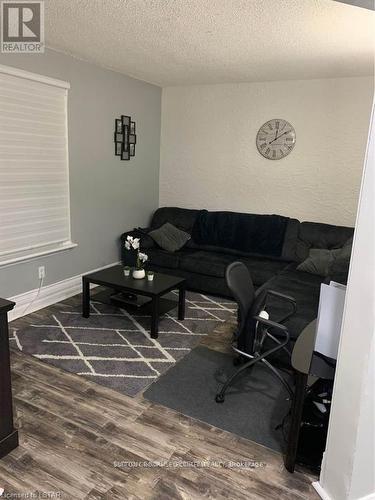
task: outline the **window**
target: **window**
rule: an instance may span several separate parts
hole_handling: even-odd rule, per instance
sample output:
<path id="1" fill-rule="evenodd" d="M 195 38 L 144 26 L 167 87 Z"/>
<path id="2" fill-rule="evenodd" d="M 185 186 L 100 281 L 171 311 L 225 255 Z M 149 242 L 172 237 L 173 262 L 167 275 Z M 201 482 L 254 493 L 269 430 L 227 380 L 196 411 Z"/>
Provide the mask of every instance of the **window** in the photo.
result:
<path id="1" fill-rule="evenodd" d="M 73 247 L 70 234 L 69 182 L 68 161 L 67 114 L 68 83 L 0 65 L 0 266 Z"/>

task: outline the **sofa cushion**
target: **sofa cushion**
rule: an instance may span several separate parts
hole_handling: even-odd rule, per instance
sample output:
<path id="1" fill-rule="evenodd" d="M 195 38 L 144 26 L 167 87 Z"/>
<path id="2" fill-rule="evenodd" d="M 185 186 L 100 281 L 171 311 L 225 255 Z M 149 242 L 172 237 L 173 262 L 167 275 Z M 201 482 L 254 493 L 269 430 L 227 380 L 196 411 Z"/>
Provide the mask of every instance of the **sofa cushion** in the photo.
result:
<path id="1" fill-rule="evenodd" d="M 209 276 L 224 278 L 226 267 L 236 259 L 231 255 L 227 255 L 222 253 L 218 253 L 202 251 L 191 251 L 193 252 L 180 253 L 180 267 L 182 270 Z"/>
<path id="2" fill-rule="evenodd" d="M 263 285 L 267 281 L 279 273 L 286 268 L 289 264 L 282 261 L 271 260 L 264 258 L 251 257 L 253 258 L 241 258 L 240 260 L 245 263 L 248 268 L 254 284 L 256 287 Z"/>
<path id="3" fill-rule="evenodd" d="M 179 266 L 179 257 L 178 253 L 173 253 L 157 248 L 147 250 L 146 252 L 149 258 L 147 265 L 150 265 L 152 268 L 152 265 L 173 269 L 177 269 Z"/>
<path id="4" fill-rule="evenodd" d="M 167 222 L 159 228 L 151 231 L 147 234 L 163 249 L 170 252 L 174 252 L 181 249 L 191 237 L 188 233 L 179 229 L 172 224 Z"/>
<path id="5" fill-rule="evenodd" d="M 255 286 L 260 286 L 279 272 L 286 268 L 287 264 L 281 261 L 270 260 L 265 258 L 244 258 L 236 259 L 233 255 L 220 253 L 201 251 L 195 251 L 189 253 L 180 252 L 180 269 L 193 273 L 197 273 L 208 276 L 219 277 L 225 279 L 225 272 L 228 265 L 236 260 L 239 260 L 245 263 L 249 270 Z"/>
<path id="6" fill-rule="evenodd" d="M 323 277 L 308 273 L 296 270 L 294 265 L 288 268 L 267 282 L 262 288 L 275 290 L 291 296 L 296 300 L 297 306 L 296 312 L 285 324 L 288 328 L 292 339 L 296 339 L 305 327 L 313 320 L 317 317 L 318 311 L 321 284 L 324 280 Z M 279 299 L 271 298 L 267 310 L 270 314 L 270 318 L 277 321 L 288 311 L 288 305 Z"/>

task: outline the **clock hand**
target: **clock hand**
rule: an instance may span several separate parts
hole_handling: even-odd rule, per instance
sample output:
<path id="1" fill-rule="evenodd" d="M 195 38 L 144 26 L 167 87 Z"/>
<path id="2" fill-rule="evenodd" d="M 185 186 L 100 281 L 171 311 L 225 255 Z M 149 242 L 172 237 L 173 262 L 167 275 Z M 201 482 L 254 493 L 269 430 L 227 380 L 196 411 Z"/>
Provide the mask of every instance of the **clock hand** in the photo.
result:
<path id="1" fill-rule="evenodd" d="M 274 139 L 267 144 L 270 144 L 281 137 L 282 136 L 292 131 L 290 130 L 288 131 L 286 131 L 279 136 Z"/>

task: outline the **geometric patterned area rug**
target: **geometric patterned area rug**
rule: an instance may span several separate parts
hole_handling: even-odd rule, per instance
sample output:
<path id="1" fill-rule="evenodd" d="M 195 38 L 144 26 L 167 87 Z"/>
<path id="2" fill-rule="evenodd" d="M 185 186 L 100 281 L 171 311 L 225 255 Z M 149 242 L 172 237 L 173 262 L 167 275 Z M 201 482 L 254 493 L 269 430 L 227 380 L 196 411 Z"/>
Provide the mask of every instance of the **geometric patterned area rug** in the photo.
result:
<path id="1" fill-rule="evenodd" d="M 200 341 L 220 324 L 226 322 L 235 314 L 236 304 L 228 300 L 197 293 L 186 292 L 186 302 L 185 321 L 177 320 L 177 308 L 170 311 L 160 318 L 158 339 L 150 339 L 150 316 L 142 315 L 142 311 L 127 310 L 97 301 L 92 293 L 90 318 L 83 318 L 81 314 L 81 295 L 77 295 L 66 300 L 30 314 L 10 323 L 10 337 L 11 345 L 43 361 L 96 382 L 130 396 L 135 396 L 156 380 L 180 359 L 190 352 Z"/>

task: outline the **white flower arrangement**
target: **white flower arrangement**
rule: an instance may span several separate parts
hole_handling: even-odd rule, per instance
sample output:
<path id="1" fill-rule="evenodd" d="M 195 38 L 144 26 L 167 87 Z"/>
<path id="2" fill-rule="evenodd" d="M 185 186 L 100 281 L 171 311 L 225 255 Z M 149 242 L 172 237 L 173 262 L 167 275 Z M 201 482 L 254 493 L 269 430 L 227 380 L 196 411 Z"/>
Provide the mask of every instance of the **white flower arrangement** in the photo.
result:
<path id="1" fill-rule="evenodd" d="M 137 251 L 136 268 L 137 269 L 143 269 L 143 266 L 148 259 L 148 255 L 144 253 L 140 252 L 140 240 L 139 238 L 135 238 L 129 235 L 128 235 L 126 240 L 125 245 L 126 250 L 133 250 Z"/>
<path id="2" fill-rule="evenodd" d="M 143 264 L 148 260 L 148 255 L 144 253 L 139 252 L 138 255 L 138 257 Z"/>
<path id="3" fill-rule="evenodd" d="M 129 235 L 128 235 L 125 243 L 125 247 L 127 250 L 131 250 L 131 249 L 135 250 L 139 250 L 140 246 L 140 240 L 139 238 L 135 238 Z"/>

